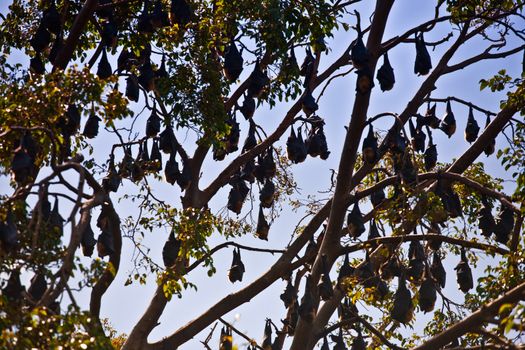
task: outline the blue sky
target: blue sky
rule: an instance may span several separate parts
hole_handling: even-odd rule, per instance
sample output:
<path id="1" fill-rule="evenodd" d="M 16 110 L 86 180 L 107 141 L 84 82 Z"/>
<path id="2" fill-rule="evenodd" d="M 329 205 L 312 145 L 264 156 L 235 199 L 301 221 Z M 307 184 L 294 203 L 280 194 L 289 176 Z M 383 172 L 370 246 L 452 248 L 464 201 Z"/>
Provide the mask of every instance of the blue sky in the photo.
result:
<path id="1" fill-rule="evenodd" d="M 157 340 L 169 334 L 207 309 L 222 297 L 245 286 L 266 270 L 277 257 L 258 253 L 248 254 L 243 252 L 243 260 L 247 270 L 242 283 L 231 284 L 226 277 L 231 261 L 231 250 L 223 250 L 214 255 L 217 272 L 212 278 L 208 278 L 205 270 L 196 270 L 189 275 L 189 279 L 198 286 L 198 291 L 185 290 L 183 300 L 175 298 L 169 303 L 158 325 L 154 330 L 149 339 Z M 294 177 L 301 191 L 296 197 L 305 199 L 308 194 L 326 199 L 326 194 L 317 193 L 329 189 L 331 172 L 327 169 L 337 169 L 339 156 L 344 138 L 355 93 L 355 73 L 334 80 L 320 101 L 318 114 L 327 121 L 325 129 L 331 154 L 327 161 L 309 158 L 306 162 L 293 166 Z M 123 287 L 127 274 L 132 247 L 129 241 L 125 240 L 121 268 L 117 278 L 103 299 L 102 317 L 108 317 L 117 330 L 128 333 L 147 306 L 155 288 L 155 276 L 151 276 L 146 287 L 135 285 Z M 497 112 L 502 95 L 485 91 L 479 92 L 479 79 L 490 77 L 503 67 L 516 76 L 521 69 L 522 54 L 503 60 L 477 64 L 438 81 L 433 97 L 455 96 L 475 103 L 486 109 Z M 401 44 L 388 54 L 396 75 L 396 84 L 393 91 L 382 93 L 377 85 L 372 94 L 369 116 L 386 111 L 400 113 L 424 79 L 413 74 L 413 63 L 415 52 L 413 44 Z M 277 325 L 285 313 L 278 296 L 285 287 L 285 282 L 278 281 L 247 304 L 223 317 L 257 340 L 262 338 L 265 317 L 270 317 Z M 433 17 L 433 2 L 404 0 L 395 2 L 384 36 L 385 40 Z M 280 216 L 271 226 L 269 242 L 264 242 L 250 236 L 240 238 L 239 243 L 260 247 L 279 249 L 288 243 L 294 227 L 302 216 L 301 212 L 295 213 L 285 206 Z M 459 156 L 469 146 L 462 137 L 468 111 L 466 107 L 452 104 L 458 123 L 458 130 L 449 140 L 443 133 L 434 132 L 434 140 L 438 144 L 439 160 L 445 162 Z M 320 71 L 333 62 L 355 37 L 355 33 L 340 31 L 328 42 L 331 52 L 322 58 Z M 273 131 L 286 112 L 288 104 L 282 104 L 270 110 L 266 105 L 256 111 L 254 119 L 269 131 Z M 161 250 L 167 235 L 167 229 L 146 234 L 144 244 L 150 247 L 152 256 L 161 264 Z M 230 155 L 224 162 L 215 162 L 209 156 L 203 168 L 202 184 L 207 184 L 234 157 Z M 155 194 L 176 204 L 181 193 L 178 187 L 152 181 Z M 507 180 L 511 177 L 501 170 L 499 161 L 493 156 L 486 158 L 483 154 L 479 160 L 484 161 L 486 169 L 492 174 Z M 456 264 L 454 259 L 447 268 L 448 278 L 446 293 L 456 300 L 462 300 L 456 288 L 452 267 Z M 453 63 L 483 50 L 486 44 L 482 42 L 473 42 L 460 51 Z M 429 41 L 437 41 L 452 30 L 455 39 L 458 32 L 446 23 L 438 26 L 436 30 L 424 37 Z M 102 158 L 108 155 L 108 134 L 102 134 L 92 142 L 98 156 Z M 215 213 L 225 206 L 229 188 L 223 188 L 210 204 Z M 119 206 L 120 217 L 137 214 L 137 207 L 132 203 L 124 201 Z M 358 6 L 365 25 L 373 9 L 372 1 L 365 1 Z M 192 349 L 201 348 L 199 341 L 207 337 L 207 329 L 192 341 L 179 349 Z M 179 130 L 177 135 L 184 145 L 189 145 L 196 138 Z M 448 47 L 450 42 L 430 52 L 435 64 L 443 51 Z M 119 193 L 134 193 L 138 190 L 129 181 Z M 148 113 L 144 113 L 137 121 L 137 130 L 142 132 Z M 9 59 L 26 63 L 28 58 L 18 52 Z M 242 143 L 248 130 L 247 124 L 240 118 Z M 0 179 L 0 193 L 11 193 L 4 179 Z M 224 240 L 214 234 L 208 245 L 213 246 Z M 0 13 L 5 13 L 10 1 L 1 1 Z M 88 295 L 80 294 L 77 300 L 87 306 Z M 477 113 L 476 117 L 480 126 L 484 126 L 485 117 Z M 438 105 L 438 117 L 444 113 L 444 105 Z M 304 54 L 299 50 L 295 50 L 300 63 Z M 137 112 L 143 108 L 140 103 L 131 107 Z M 377 127 L 385 129 L 391 125 L 389 121 Z M 248 66 L 243 73 L 243 77 L 247 76 L 252 68 Z M 286 133 L 284 139 L 278 142 L 278 146 L 285 146 Z M 360 312 L 365 313 L 369 312 L 360 304 Z M 503 140 L 498 140 L 498 146 L 503 145 Z"/>

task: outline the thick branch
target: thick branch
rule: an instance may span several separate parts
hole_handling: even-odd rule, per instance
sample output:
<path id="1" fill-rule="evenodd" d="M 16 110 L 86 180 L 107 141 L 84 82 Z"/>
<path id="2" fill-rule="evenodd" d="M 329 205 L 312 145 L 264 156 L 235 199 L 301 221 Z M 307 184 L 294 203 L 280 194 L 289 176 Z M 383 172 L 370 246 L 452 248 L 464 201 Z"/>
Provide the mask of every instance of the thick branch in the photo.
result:
<path id="1" fill-rule="evenodd" d="M 86 0 L 82 8 L 76 17 L 71 29 L 68 37 L 65 42 L 64 47 L 60 51 L 54 63 L 54 69 L 58 68 L 65 69 L 73 56 L 73 54 L 79 39 L 87 23 L 93 14 L 98 4 L 98 0 Z"/>
<path id="2" fill-rule="evenodd" d="M 499 312 L 499 308 L 504 304 L 509 303 L 516 303 L 525 298 L 525 283 L 522 283 L 502 296 L 488 304 L 485 305 L 480 309 L 469 316 L 433 337 L 414 349 L 415 350 L 427 350 L 439 349 L 468 332 L 478 327 L 483 323 Z"/>

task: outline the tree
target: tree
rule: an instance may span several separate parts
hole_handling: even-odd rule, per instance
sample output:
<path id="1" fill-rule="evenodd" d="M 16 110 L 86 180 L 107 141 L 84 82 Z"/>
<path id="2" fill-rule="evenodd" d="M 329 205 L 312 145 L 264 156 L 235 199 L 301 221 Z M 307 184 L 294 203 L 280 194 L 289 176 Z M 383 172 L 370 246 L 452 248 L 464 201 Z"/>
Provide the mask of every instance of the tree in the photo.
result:
<path id="1" fill-rule="evenodd" d="M 414 27 L 392 31 L 389 21 L 398 5 L 392 0 L 377 0 L 373 7 L 358 1 L 309 1 L 71 0 L 13 1 L 2 22 L 0 162 L 4 176 L 0 215 L 2 348 L 107 348 L 122 345 L 122 350 L 180 348 L 198 334 L 207 349 L 220 321 L 220 349 L 232 349 L 232 342 L 249 341 L 249 348 L 278 349 L 347 348 L 417 348 L 466 347 L 523 348 L 525 277 L 521 205 L 525 191 L 523 154 L 525 127 L 517 115 L 525 111 L 523 73 L 511 64 L 524 50 L 523 1 L 437 1 L 431 18 L 416 18 Z M 204 268 L 210 277 L 215 273 L 214 254 L 224 249 L 234 249 L 228 279 L 241 285 L 232 295 L 212 294 L 218 300 L 206 312 L 159 340 L 147 342 L 168 303 L 183 303 L 187 288 L 196 288 L 189 273 Z M 148 276 L 156 276 L 156 289 L 147 308 L 128 335 L 119 337 L 101 316 L 102 301 L 109 288 L 126 288 L 111 284 L 120 273 L 124 246 L 134 250 L 127 284 L 153 282 Z M 223 319 L 224 315 L 257 297 L 280 279 L 284 280 L 282 324 L 266 319 L 262 343 Z M 297 200 L 296 164 L 317 158 L 337 163 L 326 199 Z M 439 83 L 448 78 L 461 85 L 461 71 L 487 62 L 499 68 L 495 76 L 466 76 L 483 90 L 472 100 L 448 93 Z M 351 114 L 346 118 L 320 118 L 321 100 L 342 77 L 355 85 L 355 92 L 344 91 Z M 251 235 L 272 243 L 280 210 L 294 208 L 295 231 L 287 233 L 291 241 L 278 249 L 261 244 L 238 243 Z M 260 277 L 243 281 L 246 265 L 242 259 L 251 252 L 276 254 Z M 482 153 L 495 154 L 497 137 L 502 168 L 512 173 L 512 185 L 505 184 L 478 160 Z M 167 230 L 162 249 L 163 267 L 141 240 Z M 401 85 L 406 91 L 398 111 L 377 101 Z M 277 126 L 271 127 L 256 114 L 264 108 L 284 109 Z M 467 146 L 464 152 L 443 157 L 437 150 L 448 147 L 443 135 Z M 346 130 L 340 152 L 325 131 L 330 126 Z M 465 298 L 461 305 L 450 300 L 452 274 Z M 497 106 L 483 104 L 488 89 L 505 99 Z M 334 36 L 344 32 L 345 50 L 336 55 Z M 126 216 L 123 203 L 134 203 L 137 214 Z M 414 77 L 401 77 L 402 66 L 413 67 Z M 89 307 L 85 310 L 76 298 L 89 294 Z M 315 172 L 331 173 L 319 160 Z M 394 61 L 395 52 L 402 52 L 405 60 Z M 437 107 L 446 111 L 442 119 L 436 116 Z M 457 141 L 462 127 L 467 141 Z M 413 89 L 403 85 L 404 79 L 414 82 Z M 223 242 L 210 248 L 212 237 Z M 439 295 L 442 309 L 434 309 Z M 476 121 L 485 114 L 486 125 Z M 468 117 L 456 118 L 462 109 Z M 241 129 L 247 137 L 241 146 Z M 271 308 L 282 308 L 280 299 Z"/>

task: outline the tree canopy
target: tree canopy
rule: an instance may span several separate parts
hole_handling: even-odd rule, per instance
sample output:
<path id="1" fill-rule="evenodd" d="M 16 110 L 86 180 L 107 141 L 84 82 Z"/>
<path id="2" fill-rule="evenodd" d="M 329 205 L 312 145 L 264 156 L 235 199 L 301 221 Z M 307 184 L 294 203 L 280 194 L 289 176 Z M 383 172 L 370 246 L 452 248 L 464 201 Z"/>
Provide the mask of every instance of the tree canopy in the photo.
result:
<path id="1" fill-rule="evenodd" d="M 525 241 L 522 233 L 525 193 L 525 89 L 525 17 L 522 0 L 442 0 L 409 6 L 396 1 L 292 0 L 12 0 L 1 14 L 0 41 L 0 348 L 13 349 L 235 349 L 408 349 L 467 348 L 517 349 L 525 347 Z M 120 334 L 106 317 L 107 297 L 114 290 L 126 304 L 131 288 L 148 288 L 147 304 L 126 334 Z M 271 295 L 247 323 L 234 324 L 227 316 L 267 294 Z M 204 310 L 197 316 L 167 312 L 168 305 L 185 305 Z M 219 282 L 201 292 L 208 280 L 233 282 L 232 293 Z M 195 291 L 206 294 L 205 302 L 197 303 L 188 296 Z M 152 336 L 162 319 L 177 322 L 163 321 L 163 335 Z M 225 251 L 232 263 L 223 269 Z"/>

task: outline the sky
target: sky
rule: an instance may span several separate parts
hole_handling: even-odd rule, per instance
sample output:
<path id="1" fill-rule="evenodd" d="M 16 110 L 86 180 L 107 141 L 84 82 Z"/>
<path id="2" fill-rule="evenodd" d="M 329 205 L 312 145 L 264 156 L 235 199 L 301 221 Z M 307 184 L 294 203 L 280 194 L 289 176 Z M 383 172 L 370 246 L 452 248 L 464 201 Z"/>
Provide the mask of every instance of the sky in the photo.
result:
<path id="1" fill-rule="evenodd" d="M 246 269 L 243 282 L 231 284 L 226 276 L 231 262 L 231 250 L 225 248 L 214 255 L 217 272 L 212 278 L 208 278 L 205 269 L 197 269 L 187 277 L 198 286 L 198 291 L 184 290 L 182 299 L 173 298 L 150 337 L 151 341 L 159 340 L 212 306 L 219 299 L 246 286 L 267 270 L 278 257 L 260 253 L 241 252 Z M 308 195 L 326 198 L 324 193 L 330 186 L 331 169 L 336 169 L 346 131 L 343 126 L 348 124 L 355 93 L 355 73 L 334 80 L 320 100 L 318 115 L 326 120 L 325 130 L 331 155 L 327 161 L 309 158 L 305 162 L 291 167 L 300 191 L 296 198 L 306 199 Z M 118 331 L 128 333 L 146 308 L 155 288 L 155 276 L 150 276 L 146 286 L 134 285 L 123 287 L 128 275 L 132 246 L 130 240 L 124 240 L 120 272 L 102 301 L 102 317 L 107 317 Z M 477 104 L 497 113 L 502 94 L 479 90 L 479 80 L 493 75 L 503 67 L 516 77 L 520 71 L 522 55 L 518 54 L 503 60 L 477 64 L 438 81 L 433 97 L 454 96 Z M 396 84 L 393 91 L 382 93 L 377 83 L 372 93 L 369 117 L 385 111 L 400 113 L 424 79 L 413 74 L 414 44 L 401 44 L 388 53 L 396 76 Z M 250 302 L 227 314 L 224 318 L 260 342 L 262 338 L 265 318 L 269 316 L 277 325 L 286 313 L 278 296 L 285 287 L 285 281 L 278 281 Z M 395 3 L 389 18 L 383 42 L 433 17 L 433 2 L 402 0 Z M 285 205 L 280 215 L 271 227 L 269 242 L 263 242 L 250 235 L 238 239 L 239 243 L 257 247 L 281 249 L 288 243 L 294 227 L 302 216 L 302 212 L 293 212 Z M 433 132 L 434 140 L 438 145 L 439 161 L 445 162 L 457 157 L 469 147 L 462 137 L 468 111 L 466 107 L 452 104 L 458 123 L 457 131 L 449 140 L 443 133 Z M 355 37 L 355 33 L 340 31 L 327 42 L 331 52 L 321 58 L 320 72 L 338 57 Z M 255 120 L 263 125 L 267 132 L 274 130 L 290 106 L 286 103 L 270 109 L 265 105 L 255 111 Z M 151 254 L 161 266 L 161 250 L 168 233 L 167 229 L 147 233 L 143 243 L 151 249 Z M 180 189 L 162 182 L 152 181 L 152 187 L 156 195 L 173 203 L 179 202 Z M 230 155 L 223 162 L 215 162 L 209 156 L 203 167 L 202 184 L 208 184 L 234 156 Z M 494 156 L 487 158 L 483 154 L 478 160 L 483 161 L 488 172 L 509 181 L 510 175 L 502 171 L 499 160 Z M 458 302 L 463 297 L 457 292 L 453 270 L 456 260 L 447 261 L 448 282 L 445 292 Z M 96 155 L 103 158 L 108 154 L 108 134 L 103 133 L 92 141 Z M 452 31 L 455 39 L 458 31 L 445 23 L 424 37 L 428 41 L 436 41 Z M 455 62 L 483 50 L 486 44 L 477 41 L 460 50 Z M 214 212 L 220 211 L 226 204 L 229 187 L 224 187 L 212 201 L 210 206 Z M 121 217 L 138 214 L 136 205 L 124 200 L 117 207 Z M 365 25 L 373 10 L 373 1 L 365 1 L 357 7 Z M 207 337 L 208 329 L 180 348 L 184 350 L 201 348 L 200 341 Z M 136 187 L 127 181 L 117 195 L 111 194 L 114 201 L 124 192 L 137 193 Z M 430 51 L 434 65 L 450 42 Z M 195 137 L 179 131 L 177 136 L 184 146 L 191 144 Z M 28 57 L 18 51 L 9 59 L 27 64 Z M 137 118 L 136 130 L 143 130 L 148 112 Z M 3 177 L 0 181 L 0 193 L 12 193 Z M 241 116 L 241 144 L 248 130 L 247 124 Z M 87 307 L 89 297 L 81 292 L 76 300 Z M 223 238 L 213 235 L 209 242 L 210 248 L 222 242 Z M 5 13 L 10 0 L 0 1 L 0 13 Z M 138 113 L 144 104 L 142 99 L 138 104 L 131 104 L 133 110 Z M 376 128 L 385 129 L 393 123 L 389 120 L 378 124 Z M 478 113 L 476 117 L 480 126 L 484 127 L 485 117 Z M 443 115 L 445 105 L 438 105 L 438 116 Z M 246 67 L 241 78 L 246 77 L 253 68 Z M 374 312 L 358 304 L 361 313 Z M 302 61 L 304 53 L 297 49 L 298 62 Z M 277 145 L 285 147 L 287 134 Z M 236 344 L 243 344 L 240 338 L 234 336 Z M 512 188 L 512 182 L 504 182 L 508 188 Z M 497 146 L 502 146 L 504 141 L 499 138 Z M 111 61 L 114 67 L 116 57 L 111 57 Z M 86 257 L 82 262 L 90 262 Z M 214 335 L 218 335 L 219 325 Z M 218 342 L 210 344 L 214 348 Z"/>

